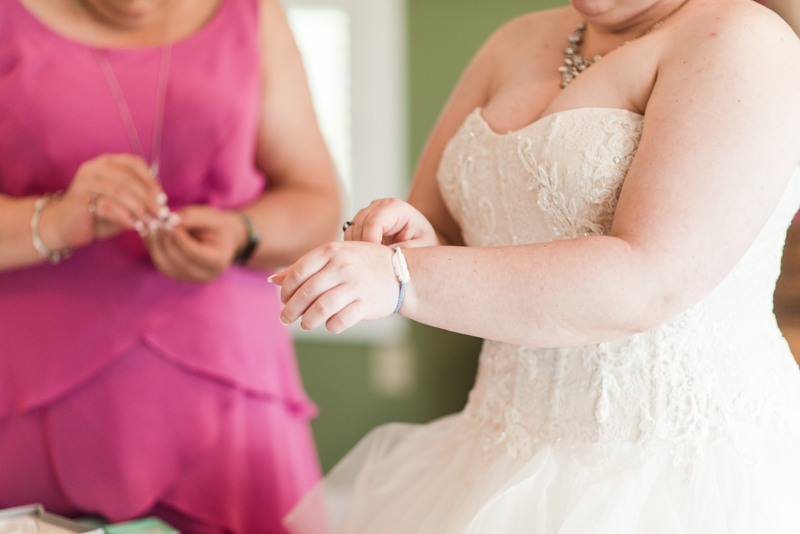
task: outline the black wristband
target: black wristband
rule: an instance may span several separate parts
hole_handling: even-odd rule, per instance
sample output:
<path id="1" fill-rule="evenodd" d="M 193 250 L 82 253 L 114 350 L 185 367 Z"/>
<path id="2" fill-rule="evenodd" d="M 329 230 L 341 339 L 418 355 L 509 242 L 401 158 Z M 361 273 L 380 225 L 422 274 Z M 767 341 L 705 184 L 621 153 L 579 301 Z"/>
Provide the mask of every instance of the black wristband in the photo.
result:
<path id="1" fill-rule="evenodd" d="M 232 263 L 238 265 L 243 265 L 252 257 L 261 239 L 261 232 L 257 229 L 253 220 L 247 215 L 241 212 L 239 213 L 245 225 L 247 233 L 247 240 L 243 247 L 237 251 L 233 258 Z"/>

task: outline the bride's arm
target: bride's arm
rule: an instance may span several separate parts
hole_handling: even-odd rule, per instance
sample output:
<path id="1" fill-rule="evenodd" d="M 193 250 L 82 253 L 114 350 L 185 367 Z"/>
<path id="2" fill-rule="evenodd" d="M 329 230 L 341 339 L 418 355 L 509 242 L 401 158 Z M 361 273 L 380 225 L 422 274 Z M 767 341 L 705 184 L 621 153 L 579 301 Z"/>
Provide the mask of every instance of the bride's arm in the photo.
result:
<path id="1" fill-rule="evenodd" d="M 660 325 L 700 300 L 726 276 L 753 242 L 777 204 L 800 157 L 800 72 L 784 65 L 800 62 L 800 47 L 795 36 L 767 14 L 750 10 L 745 18 L 736 8 L 712 20 L 684 28 L 691 38 L 679 39 L 660 65 L 656 85 L 647 107 L 643 136 L 620 197 L 610 235 L 506 248 L 479 249 L 448 247 L 417 248 L 405 251 L 413 281 L 407 288 L 401 313 L 409 318 L 441 328 L 514 343 L 538 346 L 564 346 L 611 340 Z M 386 248 L 361 242 L 326 246 L 303 259 L 288 272 L 282 295 L 288 301 L 282 318 L 290 323 L 302 315 L 305 328 L 326 322 L 336 332 L 358 320 L 376 318 L 391 312 L 398 293 Z"/>

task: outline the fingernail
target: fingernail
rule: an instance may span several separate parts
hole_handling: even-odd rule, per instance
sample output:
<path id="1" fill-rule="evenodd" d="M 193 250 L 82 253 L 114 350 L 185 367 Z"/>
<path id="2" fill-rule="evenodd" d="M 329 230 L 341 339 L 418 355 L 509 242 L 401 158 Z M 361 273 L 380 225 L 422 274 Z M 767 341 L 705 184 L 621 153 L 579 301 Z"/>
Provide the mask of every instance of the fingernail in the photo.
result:
<path id="1" fill-rule="evenodd" d="M 158 218 L 163 221 L 167 220 L 170 216 L 171 212 L 169 208 L 165 206 L 163 206 L 159 209 L 158 214 Z"/>
<path id="2" fill-rule="evenodd" d="M 174 229 L 179 223 L 180 225 L 181 220 L 179 215 L 175 213 L 171 213 L 167 219 L 165 223 L 165 227 L 169 230 Z"/>
<path id="3" fill-rule="evenodd" d="M 280 299 L 283 305 L 284 303 L 284 306 L 287 302 L 287 300 L 283 297 L 281 295 L 281 299 Z"/>
<path id="4" fill-rule="evenodd" d="M 140 236 L 141 237 L 146 237 L 148 233 L 146 225 L 140 220 L 136 220 L 134 223 L 134 227 L 137 232 Z"/>
<path id="5" fill-rule="evenodd" d="M 268 277 L 268 282 L 273 283 L 274 278 L 278 277 L 277 276 L 277 273 Z"/>
<path id="6" fill-rule="evenodd" d="M 156 200 L 159 205 L 164 206 L 166 205 L 168 198 L 166 194 L 162 192 L 157 195 Z"/>
<path id="7" fill-rule="evenodd" d="M 158 220 L 154 219 L 150 219 L 147 224 L 149 231 L 154 233 L 155 232 L 159 229 L 159 224 Z"/>
<path id="8" fill-rule="evenodd" d="M 289 326 L 290 324 L 282 315 L 281 317 L 280 315 L 279 320 L 281 323 L 282 324 L 286 326 Z"/>

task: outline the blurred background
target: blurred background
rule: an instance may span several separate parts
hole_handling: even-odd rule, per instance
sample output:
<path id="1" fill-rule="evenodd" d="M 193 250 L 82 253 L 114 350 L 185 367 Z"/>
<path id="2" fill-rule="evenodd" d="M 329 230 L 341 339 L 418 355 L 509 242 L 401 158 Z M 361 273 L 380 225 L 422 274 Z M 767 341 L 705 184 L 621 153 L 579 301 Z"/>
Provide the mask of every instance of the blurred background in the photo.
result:
<path id="1" fill-rule="evenodd" d="M 349 203 L 343 213 L 352 215 L 372 199 L 393 196 L 404 198 L 413 170 L 426 138 L 457 79 L 482 42 L 502 23 L 522 13 L 565 5 L 567 0 L 284 0 L 292 29 L 301 48 L 322 129 L 335 160 Z M 424 422 L 462 409 L 475 377 L 480 341 L 393 318 L 361 326 L 340 336 L 295 330 L 298 357 L 306 389 L 321 411 L 313 427 L 323 469 L 329 470 L 366 432 L 386 421 Z M 800 353 L 800 232 L 790 231 L 783 273 L 776 295 L 776 315 L 796 354 Z"/>

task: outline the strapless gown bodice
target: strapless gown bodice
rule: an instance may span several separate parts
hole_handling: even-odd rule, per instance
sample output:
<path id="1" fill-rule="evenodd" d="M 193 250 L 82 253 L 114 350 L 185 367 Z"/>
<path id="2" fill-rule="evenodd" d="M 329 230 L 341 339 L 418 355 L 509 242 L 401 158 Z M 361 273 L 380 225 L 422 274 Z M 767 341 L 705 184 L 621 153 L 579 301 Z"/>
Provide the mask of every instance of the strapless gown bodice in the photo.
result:
<path id="1" fill-rule="evenodd" d="M 543 349 L 486 341 L 481 357 L 479 376 L 464 414 L 482 427 L 487 448 L 502 445 L 513 455 L 534 453 L 541 444 L 556 440 L 597 443 L 669 441 L 677 461 L 693 456 L 707 437 L 738 441 L 736 421 L 765 421 L 777 428 L 800 428 L 797 409 L 800 405 L 800 372 L 777 327 L 772 310 L 772 295 L 779 271 L 786 230 L 800 202 L 800 175 L 798 171 L 765 228 L 735 268 L 714 291 L 690 309 L 656 329 L 618 341 L 569 348 Z M 494 132 L 483 118 L 480 109 L 471 114 L 444 153 L 438 176 L 444 199 L 468 246 L 485 247 L 516 245 L 609 234 L 619 194 L 641 138 L 643 116 L 629 111 L 603 108 L 582 108 L 549 115 L 522 129 L 502 135 Z"/>

